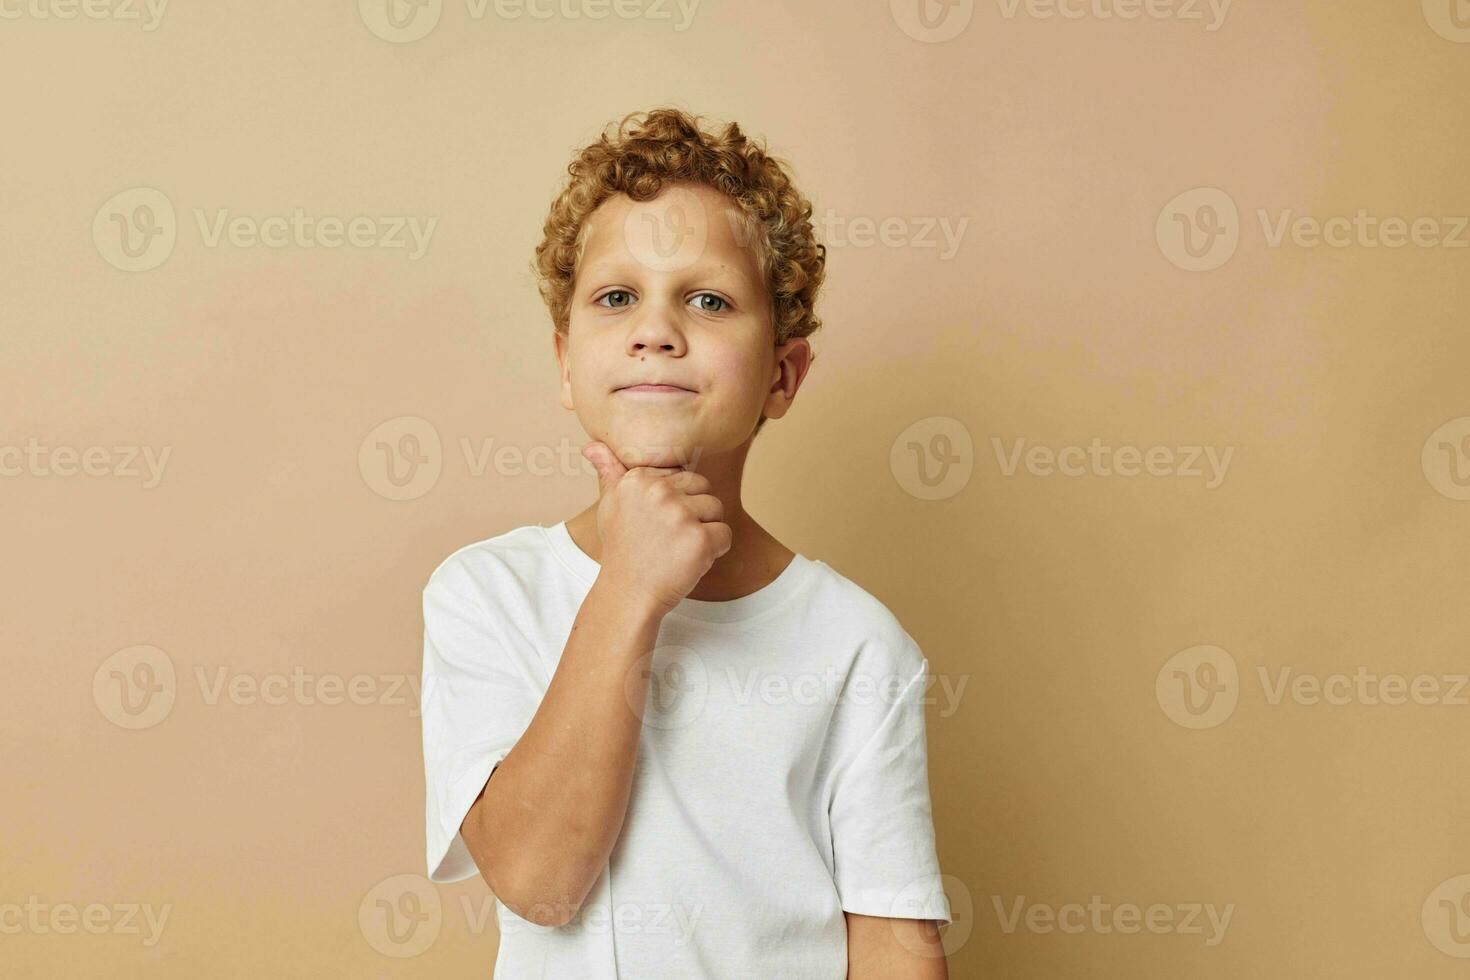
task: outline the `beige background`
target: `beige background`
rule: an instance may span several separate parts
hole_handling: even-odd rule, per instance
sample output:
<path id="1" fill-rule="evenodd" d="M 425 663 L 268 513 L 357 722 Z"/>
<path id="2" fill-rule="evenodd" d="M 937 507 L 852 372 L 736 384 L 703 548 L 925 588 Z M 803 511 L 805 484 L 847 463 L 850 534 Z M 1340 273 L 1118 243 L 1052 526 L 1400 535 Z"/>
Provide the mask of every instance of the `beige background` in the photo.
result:
<path id="1" fill-rule="evenodd" d="M 957 920 L 947 931 L 953 977 L 1461 977 L 1470 955 L 1470 764 L 1465 753 L 1470 511 L 1470 249 L 1353 239 L 1343 248 L 1268 237 L 1282 216 L 1428 218 L 1423 240 L 1449 238 L 1470 209 L 1470 4 L 1436 0 L 1238 0 L 1224 16 L 1159 0 L 1129 20 L 1126 0 L 1090 0 L 1076 19 L 994 1 L 932 9 L 925 29 L 913 4 L 702 3 L 691 17 L 649 0 L 600 21 L 446 2 L 420 40 L 397 41 L 371 3 L 171 4 L 151 31 L 136 19 L 58 19 L 66 0 L 6 0 L 0 31 L 3 138 L 0 341 L 4 666 L 0 972 L 16 977 L 487 976 L 497 940 L 483 882 L 425 888 L 423 873 L 423 776 L 416 705 L 423 580 L 451 550 L 516 526 L 568 517 L 595 495 L 575 417 L 558 407 L 549 325 L 528 268 L 546 209 L 571 152 L 624 112 L 669 102 L 766 136 L 815 203 L 831 252 L 816 366 L 791 413 L 758 439 L 747 478 L 749 509 L 796 551 L 828 562 L 886 602 L 929 655 L 931 775 L 940 854 Z M 312 217 L 438 220 L 427 249 L 210 244 L 195 214 L 263 219 L 299 208 Z M 1222 478 L 1004 468 L 1017 440 L 1058 451 L 1093 441 L 1112 447 L 1198 447 L 1232 453 Z M 1359 671 L 1438 690 L 1427 703 L 1318 702 L 1278 681 Z M 1159 933 L 1048 929 L 1044 915 L 1096 900 L 1175 909 Z M 395 489 L 377 452 L 416 432 L 405 416 L 433 427 L 415 483 Z M 1177 231 L 1214 213 L 1222 232 L 1196 272 Z M 156 191 L 144 271 L 126 271 L 118 221 L 142 228 Z M 486 446 L 561 455 L 539 474 L 475 455 Z M 28 446 L 93 451 L 88 476 L 62 458 L 16 456 Z M 1184 919 L 1192 902 L 1232 915 L 1223 937 Z M 144 450 L 170 453 L 156 486 L 140 475 Z M 885 241 L 865 239 L 854 218 L 889 224 Z M 936 229 L 964 230 L 952 255 Z"/>

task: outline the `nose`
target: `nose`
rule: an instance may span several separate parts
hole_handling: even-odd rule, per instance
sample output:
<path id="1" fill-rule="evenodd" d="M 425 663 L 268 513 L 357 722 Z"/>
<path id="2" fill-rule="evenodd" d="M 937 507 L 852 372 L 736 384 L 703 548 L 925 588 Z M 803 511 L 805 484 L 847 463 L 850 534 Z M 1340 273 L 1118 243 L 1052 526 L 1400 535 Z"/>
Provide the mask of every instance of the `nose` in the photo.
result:
<path id="1" fill-rule="evenodd" d="M 653 351 L 659 351 L 675 356 L 682 356 L 685 352 L 685 339 L 677 324 L 675 316 L 668 308 L 650 300 L 644 304 L 638 315 L 634 317 L 627 341 L 629 354 L 634 356 Z"/>

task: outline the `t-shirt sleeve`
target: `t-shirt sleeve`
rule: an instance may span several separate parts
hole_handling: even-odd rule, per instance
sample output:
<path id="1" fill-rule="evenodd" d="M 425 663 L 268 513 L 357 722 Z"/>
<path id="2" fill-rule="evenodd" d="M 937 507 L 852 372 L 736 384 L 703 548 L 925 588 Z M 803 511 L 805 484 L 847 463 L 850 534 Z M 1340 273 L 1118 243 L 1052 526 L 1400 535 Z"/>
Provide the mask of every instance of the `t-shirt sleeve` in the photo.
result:
<path id="1" fill-rule="evenodd" d="M 480 873 L 460 833 L 460 826 L 494 770 L 528 727 L 541 700 L 524 657 L 516 652 L 524 645 L 505 641 L 502 622 L 497 622 L 484 602 L 476 598 L 472 587 L 436 573 L 423 592 L 424 644 L 421 685 L 421 718 L 426 786 L 426 830 L 428 878 L 434 882 L 448 884 Z"/>
<path id="2" fill-rule="evenodd" d="M 905 633 L 903 654 L 896 663 L 919 663 L 917 673 L 884 689 L 880 682 L 874 695 L 861 704 L 855 694 L 848 725 L 858 746 L 834 774 L 829 809 L 836 885 L 844 911 L 875 916 L 952 921 L 937 859 L 928 780 L 924 703 L 928 662 Z"/>

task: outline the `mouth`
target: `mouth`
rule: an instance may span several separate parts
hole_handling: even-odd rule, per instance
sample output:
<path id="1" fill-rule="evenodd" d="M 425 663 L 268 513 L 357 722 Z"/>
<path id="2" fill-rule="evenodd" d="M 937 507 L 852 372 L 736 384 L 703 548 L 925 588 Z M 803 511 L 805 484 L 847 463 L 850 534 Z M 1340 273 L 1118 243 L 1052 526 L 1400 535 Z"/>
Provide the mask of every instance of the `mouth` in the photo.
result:
<path id="1" fill-rule="evenodd" d="M 667 394 L 689 394 L 694 393 L 692 390 L 675 385 L 665 384 L 639 384 L 615 389 L 615 392 L 628 393 Z"/>

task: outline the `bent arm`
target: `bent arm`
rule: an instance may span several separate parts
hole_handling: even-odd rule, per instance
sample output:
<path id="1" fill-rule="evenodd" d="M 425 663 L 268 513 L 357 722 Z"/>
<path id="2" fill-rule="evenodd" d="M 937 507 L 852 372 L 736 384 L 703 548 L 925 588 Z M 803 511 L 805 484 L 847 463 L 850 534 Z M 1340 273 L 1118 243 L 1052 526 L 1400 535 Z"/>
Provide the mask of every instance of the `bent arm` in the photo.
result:
<path id="1" fill-rule="evenodd" d="M 648 682 L 638 670 L 640 660 L 653 649 L 664 612 L 601 574 L 579 609 L 557 668 L 527 729 L 492 774 L 462 823 L 461 834 L 472 857 L 495 896 L 517 915 L 538 925 L 558 926 L 572 920 L 595 883 L 621 831 L 628 805 Z"/>

